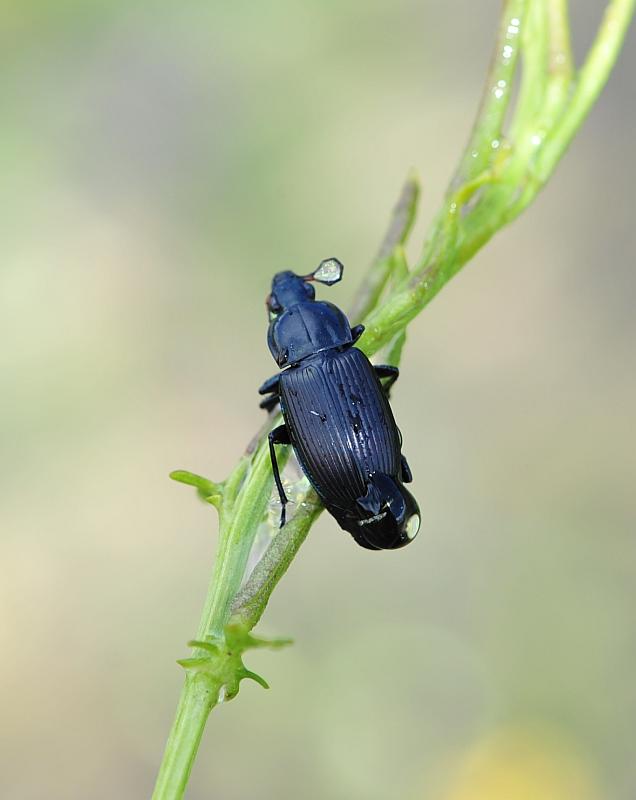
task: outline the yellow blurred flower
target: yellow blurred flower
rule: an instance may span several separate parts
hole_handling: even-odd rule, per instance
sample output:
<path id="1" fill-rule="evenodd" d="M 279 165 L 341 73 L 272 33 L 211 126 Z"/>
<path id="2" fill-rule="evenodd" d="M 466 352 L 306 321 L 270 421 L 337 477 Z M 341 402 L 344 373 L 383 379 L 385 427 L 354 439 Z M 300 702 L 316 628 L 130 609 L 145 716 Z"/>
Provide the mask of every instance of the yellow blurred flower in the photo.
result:
<path id="1" fill-rule="evenodd" d="M 442 795 L 443 800 L 600 800 L 601 796 L 588 768 L 563 741 L 552 734 L 513 730 L 507 730 L 479 743 L 460 763 L 451 784 L 450 791 Z"/>

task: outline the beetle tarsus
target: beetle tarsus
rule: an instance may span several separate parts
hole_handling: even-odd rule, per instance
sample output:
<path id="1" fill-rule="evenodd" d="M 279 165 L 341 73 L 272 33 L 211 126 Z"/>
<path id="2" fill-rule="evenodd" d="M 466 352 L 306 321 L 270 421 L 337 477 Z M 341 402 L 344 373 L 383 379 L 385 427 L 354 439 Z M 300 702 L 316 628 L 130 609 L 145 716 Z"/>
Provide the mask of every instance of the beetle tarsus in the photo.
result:
<path id="1" fill-rule="evenodd" d="M 276 374 L 265 381 L 258 390 L 259 394 L 264 395 L 270 394 L 259 403 L 259 407 L 266 410 L 270 414 L 279 402 L 279 388 L 280 374 Z"/>
<path id="2" fill-rule="evenodd" d="M 365 325 L 359 324 L 351 328 L 352 343 L 356 343 L 361 336 L 365 329 Z"/>
<path id="3" fill-rule="evenodd" d="M 262 400 L 259 404 L 259 408 L 266 410 L 270 414 L 276 406 L 280 401 L 278 394 L 274 394 Z"/>
<path id="4" fill-rule="evenodd" d="M 390 392 L 393 385 L 399 377 L 399 368 L 391 365 L 374 365 L 374 369 L 379 380 L 386 378 L 388 379 L 382 386 L 384 392 L 387 398 L 390 398 Z"/>
<path id="5" fill-rule="evenodd" d="M 405 456 L 403 454 L 401 457 L 401 475 L 403 483 L 411 483 L 413 479 L 412 473 Z"/>
<path id="6" fill-rule="evenodd" d="M 274 479 L 278 491 L 281 504 L 281 511 L 279 529 L 284 526 L 286 519 L 286 506 L 288 500 L 283 487 L 276 456 L 275 447 L 276 444 L 291 444 L 288 429 L 284 423 L 269 432 L 268 437 L 270 457 Z"/>

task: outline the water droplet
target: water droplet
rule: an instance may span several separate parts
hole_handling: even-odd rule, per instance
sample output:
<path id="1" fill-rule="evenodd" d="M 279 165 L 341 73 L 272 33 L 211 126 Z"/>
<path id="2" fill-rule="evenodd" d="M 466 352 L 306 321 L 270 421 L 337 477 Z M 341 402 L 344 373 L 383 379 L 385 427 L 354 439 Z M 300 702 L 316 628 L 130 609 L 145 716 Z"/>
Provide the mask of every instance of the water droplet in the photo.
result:
<path id="1" fill-rule="evenodd" d="M 331 285 L 341 280 L 343 270 L 343 266 L 336 258 L 324 259 L 317 269 L 313 272 L 313 277 L 317 280 L 328 285 Z"/>
<path id="2" fill-rule="evenodd" d="M 419 515 L 415 514 L 410 517 L 407 523 L 406 530 L 406 535 L 409 540 L 413 540 L 416 536 L 419 530 L 420 526 L 420 519 Z"/>
<path id="3" fill-rule="evenodd" d="M 500 144 L 500 141 L 496 139 L 494 139 L 491 143 L 491 145 L 492 149 L 496 149 L 499 148 Z"/>

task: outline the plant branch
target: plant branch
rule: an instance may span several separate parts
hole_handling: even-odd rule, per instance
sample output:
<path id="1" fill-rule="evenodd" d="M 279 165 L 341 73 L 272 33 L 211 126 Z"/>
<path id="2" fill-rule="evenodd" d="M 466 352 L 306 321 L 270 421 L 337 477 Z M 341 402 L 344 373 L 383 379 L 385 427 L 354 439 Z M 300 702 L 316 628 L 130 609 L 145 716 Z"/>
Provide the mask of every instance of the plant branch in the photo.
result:
<path id="1" fill-rule="evenodd" d="M 545 182 L 566 150 L 603 88 L 620 52 L 622 44 L 634 12 L 635 0 L 612 0 L 607 5 L 603 19 L 592 46 L 578 75 L 572 97 L 554 130 L 550 140 L 546 142 L 537 164 L 537 174 L 540 181 Z"/>
<path id="2" fill-rule="evenodd" d="M 461 186 L 472 181 L 490 167 L 492 160 L 492 150 L 501 147 L 503 125 L 511 95 L 513 82 L 518 59 L 520 32 L 528 0 L 505 0 L 501 14 L 498 32 L 480 105 L 470 138 L 455 175 L 449 186 L 449 194 Z"/>
<path id="3" fill-rule="evenodd" d="M 232 622 L 252 627 L 258 622 L 276 585 L 284 574 L 306 537 L 311 527 L 324 508 L 312 487 L 306 486 L 299 507 L 291 520 L 280 530 L 244 585 L 237 594 L 231 608 Z"/>
<path id="4" fill-rule="evenodd" d="M 419 189 L 413 176 L 406 182 L 379 253 L 358 291 L 351 313 L 352 321 L 362 320 L 367 328 L 358 345 L 369 356 L 384 347 L 390 363 L 398 364 L 408 325 L 474 254 L 532 201 L 549 178 L 604 85 L 618 56 L 636 0 L 610 0 L 595 41 L 580 71 L 576 73 L 571 59 L 567 0 L 505 0 L 493 54 L 478 114 L 465 150 L 426 239 L 422 255 L 410 272 L 402 249 L 413 226 Z M 154 800 L 177 800 L 182 797 L 208 716 L 214 705 L 237 695 L 242 679 L 264 680 L 245 668 L 241 657 L 248 648 L 284 644 L 257 639 L 249 633 L 262 615 L 273 590 L 295 556 L 323 507 L 305 477 L 285 487 L 297 510 L 281 531 L 276 528 L 277 505 L 270 500 L 273 483 L 266 434 L 280 417 L 271 413 L 227 480 L 220 484 L 182 470 L 172 474 L 173 479 L 194 486 L 200 497 L 216 507 L 219 514 L 219 541 L 212 578 L 191 656 L 180 662 L 186 671 L 184 687 L 155 788 Z M 271 540 L 264 554 L 249 575 L 250 553 L 263 535 Z M 510 109 L 513 82 L 519 63 L 524 67 L 517 104 Z"/>
<path id="5" fill-rule="evenodd" d="M 349 314 L 349 319 L 355 323 L 361 321 L 377 304 L 385 287 L 392 269 L 391 259 L 396 248 L 404 245 L 411 231 L 416 215 L 420 191 L 417 177 L 412 172 L 405 182 L 398 200 L 393 211 L 392 217 L 376 257 L 363 279 L 359 287 Z"/>

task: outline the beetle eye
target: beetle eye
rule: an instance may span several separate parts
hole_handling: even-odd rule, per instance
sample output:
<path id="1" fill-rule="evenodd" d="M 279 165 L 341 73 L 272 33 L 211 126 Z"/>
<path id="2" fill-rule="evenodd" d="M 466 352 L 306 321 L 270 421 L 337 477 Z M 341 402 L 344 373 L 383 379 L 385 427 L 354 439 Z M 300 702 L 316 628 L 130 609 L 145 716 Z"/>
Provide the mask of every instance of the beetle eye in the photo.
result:
<path id="1" fill-rule="evenodd" d="M 270 316 L 279 314 L 282 310 L 281 306 L 275 295 L 271 294 L 267 297 L 266 302 L 267 308 Z"/>

